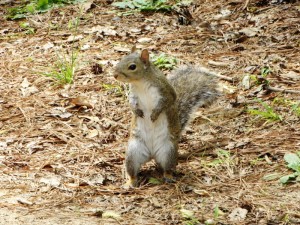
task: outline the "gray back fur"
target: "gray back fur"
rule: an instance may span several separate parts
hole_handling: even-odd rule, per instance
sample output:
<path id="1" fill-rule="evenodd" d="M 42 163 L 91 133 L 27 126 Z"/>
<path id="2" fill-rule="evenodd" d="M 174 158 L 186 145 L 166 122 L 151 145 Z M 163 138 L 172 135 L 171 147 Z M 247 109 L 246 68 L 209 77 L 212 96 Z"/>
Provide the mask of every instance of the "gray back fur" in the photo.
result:
<path id="1" fill-rule="evenodd" d="M 176 91 L 180 123 L 182 131 L 189 121 L 191 115 L 197 108 L 207 106 L 213 102 L 219 95 L 219 93 L 217 90 L 218 83 L 216 78 L 212 76 L 207 74 L 200 69 L 195 68 L 191 66 L 180 68 L 171 74 L 169 81 Z"/>

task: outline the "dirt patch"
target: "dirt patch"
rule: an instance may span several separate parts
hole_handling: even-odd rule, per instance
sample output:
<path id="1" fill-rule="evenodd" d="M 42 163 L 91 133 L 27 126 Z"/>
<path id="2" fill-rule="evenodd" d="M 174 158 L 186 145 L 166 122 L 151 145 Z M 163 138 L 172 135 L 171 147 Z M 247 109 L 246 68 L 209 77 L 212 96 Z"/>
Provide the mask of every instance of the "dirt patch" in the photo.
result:
<path id="1" fill-rule="evenodd" d="M 299 117 L 290 106 L 299 102 L 299 94 L 268 90 L 269 86 L 282 90 L 300 91 L 300 51 L 299 42 L 300 7 L 298 1 L 196 1 L 187 8 L 192 16 L 190 25 L 180 25 L 182 14 L 174 13 L 133 14 L 124 16 L 107 2 L 94 0 L 94 7 L 85 11 L 78 5 L 67 6 L 29 17 L 26 21 L 34 31 L 33 35 L 19 25 L 20 21 L 8 21 L 1 17 L 0 71 L 0 224 L 201 224 L 212 219 L 218 224 L 300 224 L 300 203 L 299 182 L 284 186 L 277 181 L 281 176 L 291 173 L 287 168 L 283 159 L 284 153 L 300 151 L 300 128 Z M 123 160 L 129 133 L 130 114 L 126 96 L 126 86 L 115 81 L 111 75 L 113 67 L 122 56 L 126 54 L 133 44 L 150 49 L 155 54 L 166 53 L 179 59 L 181 64 L 201 64 L 214 71 L 234 79 L 234 83 L 220 79 L 224 94 L 210 109 L 200 109 L 190 127 L 183 136 L 180 145 L 181 155 L 176 175 L 177 183 L 154 185 L 148 182 L 150 177 L 160 178 L 160 174 L 152 163 L 146 164 L 141 173 L 141 186 L 128 192 L 120 188 L 124 180 Z M 69 59 L 72 52 L 78 53 L 76 76 L 73 83 L 63 87 L 54 85 L 53 80 L 40 74 L 52 71 L 61 54 Z M 265 110 L 257 98 L 268 104 L 282 119 L 270 121 L 247 112 L 248 108 Z M 76 33 L 69 25 L 77 17 L 80 22 Z M 1 5 L 0 13 L 4 16 L 10 3 Z M 265 180 L 264 176 L 274 174 L 275 179 Z M 182 209 L 194 215 L 186 218 Z M 250 81 L 244 79 L 248 74 Z"/>

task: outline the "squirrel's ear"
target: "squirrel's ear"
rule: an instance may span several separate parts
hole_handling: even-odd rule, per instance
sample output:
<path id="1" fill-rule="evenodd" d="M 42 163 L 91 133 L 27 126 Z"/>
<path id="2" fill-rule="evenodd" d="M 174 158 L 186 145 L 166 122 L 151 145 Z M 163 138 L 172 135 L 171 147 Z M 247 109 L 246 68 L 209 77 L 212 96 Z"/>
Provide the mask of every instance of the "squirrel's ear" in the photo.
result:
<path id="1" fill-rule="evenodd" d="M 145 50 L 142 50 L 140 57 L 140 58 L 144 64 L 149 65 L 149 53 L 147 49 L 143 49 Z"/>
<path id="2" fill-rule="evenodd" d="M 134 53 L 136 50 L 136 46 L 134 45 L 131 49 L 131 53 Z"/>

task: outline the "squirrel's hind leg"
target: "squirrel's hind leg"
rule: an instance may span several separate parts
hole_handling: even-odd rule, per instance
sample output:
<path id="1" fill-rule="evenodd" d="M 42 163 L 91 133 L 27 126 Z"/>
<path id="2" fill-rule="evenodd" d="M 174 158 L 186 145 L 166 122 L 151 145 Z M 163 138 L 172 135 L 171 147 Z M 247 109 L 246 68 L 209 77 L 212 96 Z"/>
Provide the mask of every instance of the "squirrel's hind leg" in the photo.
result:
<path id="1" fill-rule="evenodd" d="M 137 138 L 133 138 L 129 141 L 128 145 L 128 149 L 126 153 L 126 158 L 125 163 L 126 171 L 128 176 L 128 180 L 123 186 L 123 188 L 128 189 L 137 186 L 137 180 L 138 182 L 137 176 L 140 169 L 141 165 L 145 163 L 151 159 L 149 151 L 143 141 Z"/>
<path id="2" fill-rule="evenodd" d="M 176 167 L 177 163 L 177 145 L 172 143 L 173 142 L 169 142 L 169 144 L 162 146 L 162 147 L 156 156 L 156 161 L 163 170 L 163 177 L 165 182 L 170 183 L 174 182 L 175 180 L 172 174 Z"/>

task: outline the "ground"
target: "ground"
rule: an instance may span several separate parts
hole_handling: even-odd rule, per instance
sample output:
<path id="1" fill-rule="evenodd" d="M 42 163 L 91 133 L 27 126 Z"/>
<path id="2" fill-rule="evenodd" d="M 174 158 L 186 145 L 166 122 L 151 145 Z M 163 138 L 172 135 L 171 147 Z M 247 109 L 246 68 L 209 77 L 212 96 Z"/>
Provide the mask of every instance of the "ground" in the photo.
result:
<path id="1" fill-rule="evenodd" d="M 199 0 L 186 7 L 185 13 L 126 13 L 112 6 L 110 1 L 93 0 L 93 4 L 64 6 L 20 20 L 5 20 L 9 7 L 19 5 L 13 1 L 0 1 L 1 24 L 0 31 L 0 183 L 0 224 L 205 224 L 300 224 L 300 183 L 295 181 L 284 185 L 279 182 L 279 178 L 293 172 L 287 168 L 284 158 L 285 153 L 300 151 L 300 130 L 299 113 L 293 107 L 299 105 L 300 77 L 300 7 L 298 1 L 251 1 Z M 121 189 L 124 179 L 124 155 L 129 134 L 130 114 L 126 96 L 126 86 L 112 79 L 113 66 L 134 46 L 148 49 L 154 54 L 164 53 L 174 57 L 182 64 L 201 65 L 229 79 L 220 78 L 220 88 L 223 94 L 211 107 L 199 110 L 180 142 L 180 154 L 175 183 L 165 184 L 160 182 L 161 175 L 152 161 L 142 168 L 139 187 L 132 190 Z M 74 82 L 67 85 L 59 85 L 43 74 L 59 70 L 56 66 L 59 61 L 63 63 L 70 60 L 72 53 L 77 55 Z M 267 104 L 274 117 L 264 118 L 261 113 L 255 114 L 248 109 L 267 110 L 260 101 Z M 73 22 L 77 18 L 79 22 L 78 28 Z M 19 24 L 29 22 L 28 28 Z"/>

